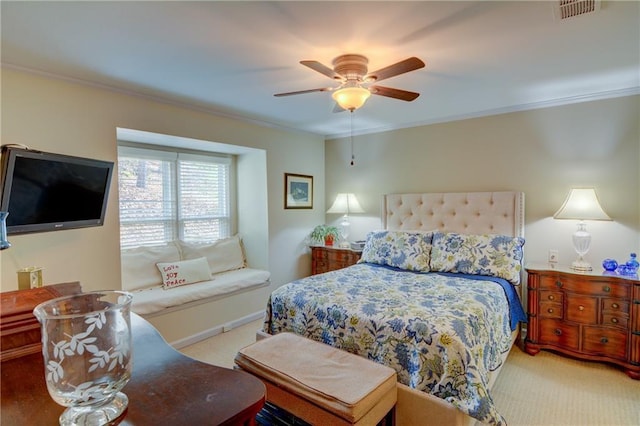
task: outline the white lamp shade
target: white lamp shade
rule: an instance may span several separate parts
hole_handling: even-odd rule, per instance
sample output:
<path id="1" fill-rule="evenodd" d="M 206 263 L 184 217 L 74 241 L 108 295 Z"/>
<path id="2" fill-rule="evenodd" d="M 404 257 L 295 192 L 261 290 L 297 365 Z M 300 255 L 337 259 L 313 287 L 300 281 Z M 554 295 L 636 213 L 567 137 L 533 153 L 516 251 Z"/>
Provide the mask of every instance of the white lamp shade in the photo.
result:
<path id="1" fill-rule="evenodd" d="M 612 220 L 604 211 L 600 205 L 596 194 L 594 188 L 573 188 L 570 192 L 560 209 L 552 216 L 556 219 L 593 220 Z"/>
<path id="2" fill-rule="evenodd" d="M 361 107 L 371 95 L 370 91 L 361 87 L 346 87 L 335 91 L 332 95 L 333 98 L 343 109 L 352 111 Z"/>
<path id="3" fill-rule="evenodd" d="M 338 193 L 336 199 L 328 211 L 327 209 L 327 213 L 339 213 L 343 214 L 358 213 L 364 213 L 364 211 L 360 205 L 354 193 Z"/>
<path id="4" fill-rule="evenodd" d="M 579 220 L 578 229 L 572 236 L 573 246 L 579 258 L 572 263 L 572 269 L 579 271 L 591 271 L 592 267 L 584 258 L 590 248 L 591 242 L 591 235 L 587 232 L 586 227 L 585 220 L 612 220 L 601 207 L 594 189 L 592 188 L 573 188 L 560 209 L 554 214 L 554 218 L 559 219 L 568 219 Z"/>

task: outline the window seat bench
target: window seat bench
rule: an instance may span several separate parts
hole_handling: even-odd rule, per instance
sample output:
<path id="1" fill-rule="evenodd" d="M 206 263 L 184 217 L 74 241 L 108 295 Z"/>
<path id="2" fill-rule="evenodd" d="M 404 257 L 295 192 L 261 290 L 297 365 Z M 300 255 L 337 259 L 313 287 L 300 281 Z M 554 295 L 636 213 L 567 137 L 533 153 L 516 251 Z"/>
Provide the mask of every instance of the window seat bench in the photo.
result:
<path id="1" fill-rule="evenodd" d="M 248 267 L 240 235 L 236 235 L 210 244 L 200 244 L 177 241 L 159 246 L 146 246 L 121 250 L 122 289 L 133 293 L 132 311 L 147 318 L 158 317 L 178 311 L 187 311 L 197 305 L 210 304 L 217 300 L 228 298 L 270 285 L 270 271 Z M 197 320 L 203 324 L 211 325 L 213 316 Z M 236 313 L 241 315 L 242 308 Z"/>
<path id="2" fill-rule="evenodd" d="M 203 303 L 240 292 L 269 285 L 270 271 L 248 268 L 237 269 L 237 270 L 222 272 L 215 275 L 213 280 L 200 282 L 165 290 L 162 285 L 133 291 L 132 311 L 147 318 L 159 313 L 166 313 L 170 310 L 180 309 L 199 303 Z"/>

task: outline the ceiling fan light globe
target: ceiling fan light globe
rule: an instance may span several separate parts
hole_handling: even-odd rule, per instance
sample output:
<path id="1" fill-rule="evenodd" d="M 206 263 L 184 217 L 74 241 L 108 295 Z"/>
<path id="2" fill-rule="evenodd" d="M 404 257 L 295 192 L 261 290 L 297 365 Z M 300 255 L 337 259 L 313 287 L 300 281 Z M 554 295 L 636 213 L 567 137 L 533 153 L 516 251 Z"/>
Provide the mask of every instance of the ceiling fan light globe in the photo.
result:
<path id="1" fill-rule="evenodd" d="M 335 91 L 332 95 L 333 98 L 339 106 L 346 110 L 352 111 L 362 107 L 371 94 L 369 90 L 361 87 L 347 87 Z"/>

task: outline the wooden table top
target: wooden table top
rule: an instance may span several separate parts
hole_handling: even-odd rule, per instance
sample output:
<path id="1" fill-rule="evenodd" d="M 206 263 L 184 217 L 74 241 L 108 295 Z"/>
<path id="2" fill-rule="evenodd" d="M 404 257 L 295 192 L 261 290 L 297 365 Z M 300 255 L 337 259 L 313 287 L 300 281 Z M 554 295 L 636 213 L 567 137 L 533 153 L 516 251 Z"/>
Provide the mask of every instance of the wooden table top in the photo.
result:
<path id="1" fill-rule="evenodd" d="M 129 425 L 226 425 L 253 424 L 255 417 L 265 402 L 265 388 L 260 380 L 244 372 L 203 363 L 185 356 L 171 347 L 151 324 L 136 314 L 132 314 L 133 365 L 131 381 L 121 390 L 129 397 L 128 409 L 116 424 Z M 58 425 L 58 418 L 65 408 L 55 403 L 46 389 L 42 354 L 37 353 L 3 361 L 0 365 L 1 408 L 0 423 L 4 426 L 21 425 Z"/>

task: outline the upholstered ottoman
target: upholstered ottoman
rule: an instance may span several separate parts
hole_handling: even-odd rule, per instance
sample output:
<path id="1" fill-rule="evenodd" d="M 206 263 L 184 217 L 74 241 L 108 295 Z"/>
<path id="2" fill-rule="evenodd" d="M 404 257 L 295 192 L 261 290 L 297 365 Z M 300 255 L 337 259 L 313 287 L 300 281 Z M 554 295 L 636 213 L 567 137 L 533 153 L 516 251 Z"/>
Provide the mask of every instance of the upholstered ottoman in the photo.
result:
<path id="1" fill-rule="evenodd" d="M 361 357 L 291 333 L 282 333 L 260 340 L 240 350 L 235 357 L 235 365 L 261 379 L 267 388 L 267 401 L 276 406 L 313 425 L 375 425 L 385 418 L 389 420 L 387 424 L 393 423 L 393 408 L 397 401 L 396 374 L 394 370 Z"/>

